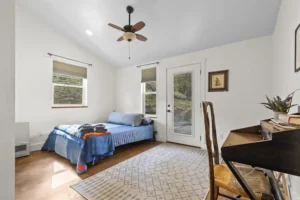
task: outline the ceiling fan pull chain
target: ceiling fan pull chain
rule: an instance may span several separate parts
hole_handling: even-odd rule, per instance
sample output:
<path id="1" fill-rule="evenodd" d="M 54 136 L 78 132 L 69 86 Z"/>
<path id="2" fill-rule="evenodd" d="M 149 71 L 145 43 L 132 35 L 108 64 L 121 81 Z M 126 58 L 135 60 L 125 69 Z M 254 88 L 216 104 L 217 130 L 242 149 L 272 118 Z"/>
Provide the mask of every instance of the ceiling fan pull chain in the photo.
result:
<path id="1" fill-rule="evenodd" d="M 130 42 L 128 42 L 129 54 L 129 61 L 130 59 L 130 53 L 131 55 L 130 48 Z"/>

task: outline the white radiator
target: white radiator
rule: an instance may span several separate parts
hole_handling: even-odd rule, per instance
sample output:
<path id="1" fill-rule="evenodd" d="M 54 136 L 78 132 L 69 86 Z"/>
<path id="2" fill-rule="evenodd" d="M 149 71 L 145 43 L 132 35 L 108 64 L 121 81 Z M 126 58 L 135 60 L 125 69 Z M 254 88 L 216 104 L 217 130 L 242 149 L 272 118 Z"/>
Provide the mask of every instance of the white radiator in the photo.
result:
<path id="1" fill-rule="evenodd" d="M 15 124 L 15 155 L 16 159 L 18 157 L 27 156 L 30 154 L 29 147 L 29 123 L 27 122 L 19 122 Z"/>

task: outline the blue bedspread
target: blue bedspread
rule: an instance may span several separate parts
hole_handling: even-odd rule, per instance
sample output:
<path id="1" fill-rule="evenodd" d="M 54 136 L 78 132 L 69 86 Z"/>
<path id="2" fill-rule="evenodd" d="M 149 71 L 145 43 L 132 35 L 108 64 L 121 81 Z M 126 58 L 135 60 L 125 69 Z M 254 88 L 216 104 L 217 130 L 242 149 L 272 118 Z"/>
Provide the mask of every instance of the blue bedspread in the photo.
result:
<path id="1" fill-rule="evenodd" d="M 108 130 L 108 131 L 112 133 L 112 137 L 114 144 L 115 147 L 135 142 L 150 139 L 154 138 L 153 137 L 153 126 L 151 125 L 147 125 L 134 127 L 130 126 L 116 124 L 108 123 L 103 123 Z"/>
<path id="2" fill-rule="evenodd" d="M 103 123 L 111 134 L 103 136 L 90 136 L 85 140 L 81 139 L 70 134 L 63 129 L 61 130 L 55 129 L 51 132 L 42 149 L 46 151 L 54 151 L 58 154 L 68 159 L 73 164 L 77 164 L 77 173 L 81 174 L 87 171 L 87 163 L 94 162 L 102 159 L 105 157 L 113 155 L 115 147 L 130 143 L 153 138 L 153 128 L 151 125 L 134 127 L 108 123 Z M 74 125 L 74 127 L 78 127 L 78 125 Z"/>

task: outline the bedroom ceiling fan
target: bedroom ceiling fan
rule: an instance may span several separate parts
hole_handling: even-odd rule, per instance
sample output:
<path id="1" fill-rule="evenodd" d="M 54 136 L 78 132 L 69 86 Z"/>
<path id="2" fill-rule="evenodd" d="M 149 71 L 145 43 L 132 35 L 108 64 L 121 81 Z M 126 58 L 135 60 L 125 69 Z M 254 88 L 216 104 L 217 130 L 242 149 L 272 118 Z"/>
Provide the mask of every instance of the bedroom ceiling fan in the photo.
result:
<path id="1" fill-rule="evenodd" d="M 130 42 L 136 39 L 144 42 L 147 41 L 147 38 L 144 36 L 136 33 L 145 27 L 145 23 L 142 21 L 141 21 L 137 23 L 133 26 L 131 24 L 131 14 L 132 14 L 134 10 L 132 6 L 127 6 L 127 8 L 126 9 L 129 15 L 129 24 L 124 26 L 123 28 L 120 27 L 111 23 L 107 24 L 110 26 L 116 29 L 124 32 L 123 36 L 122 36 L 116 41 L 121 41 L 126 40 L 129 42 Z"/>
<path id="2" fill-rule="evenodd" d="M 134 10 L 132 6 L 127 6 L 127 8 L 126 9 L 129 15 L 129 24 L 124 26 L 123 28 L 120 27 L 111 23 L 107 24 L 111 27 L 124 32 L 123 35 L 116 41 L 121 41 L 126 40 L 128 41 L 129 55 L 129 60 L 130 58 L 130 43 L 134 40 L 136 39 L 144 42 L 148 40 L 147 39 L 145 36 L 136 33 L 145 27 L 145 23 L 142 21 L 139 22 L 132 26 L 131 23 L 131 14 L 132 14 Z"/>

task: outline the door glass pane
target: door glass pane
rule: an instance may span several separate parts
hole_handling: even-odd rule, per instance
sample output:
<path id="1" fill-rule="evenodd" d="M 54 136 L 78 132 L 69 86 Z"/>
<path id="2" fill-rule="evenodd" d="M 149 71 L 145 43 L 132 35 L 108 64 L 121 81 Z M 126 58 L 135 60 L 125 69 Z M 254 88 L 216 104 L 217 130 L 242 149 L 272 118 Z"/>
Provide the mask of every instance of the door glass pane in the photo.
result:
<path id="1" fill-rule="evenodd" d="M 177 133 L 187 135 L 192 135 L 192 73 L 185 73 L 183 74 L 178 74 L 174 75 L 174 129 L 174 133 Z"/>

